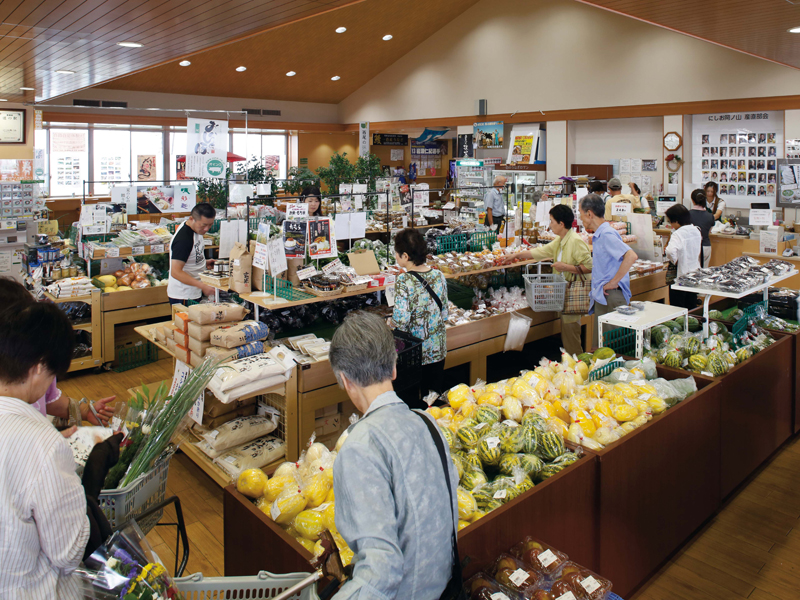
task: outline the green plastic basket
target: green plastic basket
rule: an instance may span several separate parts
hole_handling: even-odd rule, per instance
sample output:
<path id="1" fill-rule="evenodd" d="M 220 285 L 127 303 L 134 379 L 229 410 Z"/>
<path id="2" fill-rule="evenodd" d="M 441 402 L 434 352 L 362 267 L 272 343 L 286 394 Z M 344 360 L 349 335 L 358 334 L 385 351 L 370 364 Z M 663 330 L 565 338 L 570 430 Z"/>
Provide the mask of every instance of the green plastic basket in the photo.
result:
<path id="1" fill-rule="evenodd" d="M 117 366 L 113 372 L 120 373 L 158 361 L 158 347 L 148 341 L 140 341 L 122 346 L 116 347 Z"/>
<path id="2" fill-rule="evenodd" d="M 731 333 L 734 339 L 739 339 L 746 331 L 749 323 L 757 318 L 758 309 L 762 308 L 766 313 L 768 309 L 768 302 L 762 301 L 751 305 L 743 309 L 744 316 L 734 323 L 731 329 Z"/>
<path id="3" fill-rule="evenodd" d="M 451 252 L 463 253 L 467 251 L 469 247 L 469 240 L 467 234 L 454 234 L 439 236 L 436 240 L 437 254 L 439 255 Z"/>
<path id="4" fill-rule="evenodd" d="M 474 232 L 469 239 L 469 250 L 473 252 L 479 252 L 485 249 L 491 250 L 493 245 L 497 240 L 497 234 L 493 232 Z"/>
<path id="5" fill-rule="evenodd" d="M 273 277 L 269 275 L 265 275 L 265 291 L 272 293 L 274 289 L 274 282 L 277 282 L 276 296 L 291 301 L 298 301 L 316 298 L 316 296 L 301 291 L 293 287 L 290 281 L 279 278 L 276 278 L 273 282 Z M 279 304 L 276 308 L 280 308 Z"/>
<path id="6" fill-rule="evenodd" d="M 636 347 L 636 331 L 631 329 L 623 328 L 617 328 L 603 331 L 603 345 L 614 350 L 616 354 L 621 355 L 634 356 Z"/>
<path id="7" fill-rule="evenodd" d="M 505 272 L 499 271 L 492 274 L 489 280 L 489 286 L 494 288 L 505 287 L 509 288 L 514 287 L 524 287 L 524 281 L 521 268 L 514 269 L 510 269 Z"/>
<path id="8" fill-rule="evenodd" d="M 589 373 L 588 377 L 588 381 L 594 381 L 602 379 L 606 377 L 612 373 L 615 369 L 623 365 L 623 362 L 621 358 L 618 358 L 613 360 L 609 363 L 602 367 L 593 370 Z"/>

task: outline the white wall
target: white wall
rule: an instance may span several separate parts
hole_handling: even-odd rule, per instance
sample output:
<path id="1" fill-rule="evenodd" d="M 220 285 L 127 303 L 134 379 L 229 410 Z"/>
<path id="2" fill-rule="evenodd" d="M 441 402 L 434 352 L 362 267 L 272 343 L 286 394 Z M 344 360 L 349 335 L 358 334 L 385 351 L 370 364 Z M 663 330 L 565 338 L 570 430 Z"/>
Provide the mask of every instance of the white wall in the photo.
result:
<path id="1" fill-rule="evenodd" d="M 651 177 L 654 186 L 661 183 L 663 170 L 662 156 L 663 124 L 663 117 L 574 121 L 569 121 L 568 127 L 571 147 L 571 164 L 608 164 L 614 159 L 629 158 L 655 159 L 658 171 L 641 174 Z"/>
<path id="2" fill-rule="evenodd" d="M 482 0 L 345 99 L 340 105 L 340 122 L 385 121 L 475 115 L 475 99 L 488 99 L 488 114 L 725 99 L 800 94 L 800 72 L 792 69 L 577 2 L 561 0 Z M 591 90 L 569 78 L 588 73 L 595 84 Z"/>
<path id="3" fill-rule="evenodd" d="M 569 174 L 568 155 L 567 121 L 551 121 L 546 123 L 547 129 L 547 155 L 546 159 L 547 163 L 546 180 L 555 180 L 562 176 Z"/>
<path id="4" fill-rule="evenodd" d="M 241 110 L 245 108 L 252 108 L 281 110 L 281 116 L 248 117 L 248 122 L 271 121 L 322 123 L 338 123 L 338 105 L 315 103 L 263 100 L 244 98 L 235 98 L 123 91 L 96 88 L 81 91 L 73 95 L 56 99 L 48 104 L 72 105 L 73 99 L 81 99 L 127 101 L 129 108 L 162 108 L 188 110 Z M 130 116 L 185 117 L 184 113 L 146 110 L 128 110 L 120 111 L 91 108 L 81 109 L 69 109 L 53 108 L 54 112 L 70 112 L 96 114 L 100 112 Z M 230 120 L 244 119 L 244 114 L 230 114 Z M 46 111 L 47 103 L 41 106 Z M 201 116 L 201 112 L 191 116 Z"/>

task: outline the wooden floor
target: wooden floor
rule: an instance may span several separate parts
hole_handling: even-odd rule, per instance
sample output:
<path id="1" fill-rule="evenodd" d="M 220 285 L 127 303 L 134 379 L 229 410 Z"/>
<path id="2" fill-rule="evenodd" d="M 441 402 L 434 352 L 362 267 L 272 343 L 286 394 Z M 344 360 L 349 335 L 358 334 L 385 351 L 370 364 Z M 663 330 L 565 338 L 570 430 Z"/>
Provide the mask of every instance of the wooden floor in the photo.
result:
<path id="1" fill-rule="evenodd" d="M 775 600 L 800 600 L 800 435 L 789 442 L 693 537 L 657 575 L 630 600 Z M 178 454 L 172 459 L 168 481 L 168 495 L 178 495 L 182 504 L 190 542 L 190 556 L 186 574 L 200 572 L 207 576 L 224 575 L 222 500 L 222 490 L 184 455 Z M 77 374 L 59 382 L 59 387 L 74 398 L 85 396 L 93 400 L 113 393 L 122 398 L 128 388 L 172 377 L 172 361 L 162 361 L 123 373 Z M 174 563 L 175 527 L 158 527 L 147 536 L 155 550 L 172 571 Z M 173 519 L 175 514 L 170 508 L 161 522 Z"/>

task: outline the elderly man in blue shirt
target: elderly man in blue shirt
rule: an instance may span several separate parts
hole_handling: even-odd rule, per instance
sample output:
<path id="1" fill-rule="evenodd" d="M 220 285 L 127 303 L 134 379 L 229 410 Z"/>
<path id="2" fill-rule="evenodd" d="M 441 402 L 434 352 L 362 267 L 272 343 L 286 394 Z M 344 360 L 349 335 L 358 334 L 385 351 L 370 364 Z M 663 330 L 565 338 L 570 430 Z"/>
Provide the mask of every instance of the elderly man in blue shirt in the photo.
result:
<path id="1" fill-rule="evenodd" d="M 434 420 L 424 413 L 414 414 L 394 392 L 392 382 L 396 375 L 396 349 L 393 335 L 383 320 L 372 313 L 358 312 L 348 316 L 332 337 L 330 362 L 337 379 L 363 417 L 351 427 L 334 465 L 335 519 L 337 528 L 354 553 L 353 576 L 336 595 L 337 600 L 353 598 L 424 600 L 439 598 L 451 577 L 454 563 L 453 544 L 458 512 L 455 494 L 458 478 L 445 441 L 438 428 L 433 426 L 443 445 L 453 495 L 449 494 L 441 459 L 430 430 L 423 419 Z"/>
<path id="2" fill-rule="evenodd" d="M 599 333 L 597 317 L 612 312 L 618 307 L 629 303 L 631 296 L 629 270 L 638 257 L 636 253 L 623 242 L 619 233 L 605 221 L 605 203 L 598 194 L 588 194 L 581 199 L 579 208 L 582 224 L 588 230 L 593 231 L 593 263 L 590 314 L 594 313 L 594 346 L 599 345 Z"/>
<path id="3" fill-rule="evenodd" d="M 502 176 L 496 176 L 493 182 L 493 187 L 485 194 L 484 203 L 486 213 L 485 224 L 491 228 L 497 225 L 497 231 L 500 232 L 503 226 L 506 214 L 506 200 L 504 191 L 507 181 L 506 177 Z"/>

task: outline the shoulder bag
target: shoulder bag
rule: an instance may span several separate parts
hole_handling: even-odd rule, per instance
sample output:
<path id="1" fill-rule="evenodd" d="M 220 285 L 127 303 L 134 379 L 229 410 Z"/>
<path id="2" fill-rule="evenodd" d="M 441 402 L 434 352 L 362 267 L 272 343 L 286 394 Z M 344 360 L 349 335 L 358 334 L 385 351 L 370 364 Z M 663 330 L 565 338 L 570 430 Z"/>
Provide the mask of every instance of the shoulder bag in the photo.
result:
<path id="1" fill-rule="evenodd" d="M 452 539 L 453 562 L 452 567 L 451 577 L 445 589 L 440 597 L 440 600 L 468 600 L 464 590 L 462 568 L 457 543 L 457 531 L 455 527 L 455 514 L 453 508 L 453 493 L 449 475 L 448 465 L 449 459 L 443 445 L 442 439 L 435 426 L 428 417 L 417 411 L 413 411 L 422 419 L 428 428 L 431 434 L 441 460 L 448 492 L 448 496 L 450 499 L 451 521 L 454 525 Z"/>
<path id="2" fill-rule="evenodd" d="M 443 304 L 441 300 L 428 283 L 418 272 L 412 271 L 408 273 L 415 277 L 419 283 L 423 286 L 432 298 L 442 312 L 443 309 Z"/>
<path id="3" fill-rule="evenodd" d="M 579 314 L 583 315 L 588 313 L 591 302 L 591 281 L 584 278 L 581 265 L 576 265 L 578 272 L 578 278 L 568 282 L 565 294 L 564 310 L 561 312 L 568 315 Z"/>

